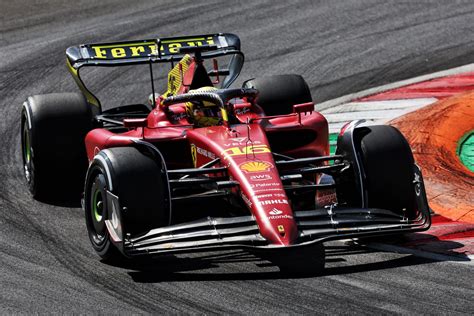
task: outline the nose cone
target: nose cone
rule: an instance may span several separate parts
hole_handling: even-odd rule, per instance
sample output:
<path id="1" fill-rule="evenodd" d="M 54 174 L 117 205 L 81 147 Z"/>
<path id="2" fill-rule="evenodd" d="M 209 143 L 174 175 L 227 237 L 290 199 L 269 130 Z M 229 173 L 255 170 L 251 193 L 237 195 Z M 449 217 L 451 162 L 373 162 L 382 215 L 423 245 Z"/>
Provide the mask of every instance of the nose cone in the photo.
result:
<path id="1" fill-rule="evenodd" d="M 287 196 L 282 183 L 271 152 L 263 152 L 257 157 L 228 157 L 229 166 L 236 180 L 240 182 L 242 198 L 249 208 L 251 212 L 255 217 L 259 226 L 261 235 L 266 238 L 270 244 L 279 245 L 290 245 L 294 243 L 298 235 L 297 228 L 290 202 Z"/>

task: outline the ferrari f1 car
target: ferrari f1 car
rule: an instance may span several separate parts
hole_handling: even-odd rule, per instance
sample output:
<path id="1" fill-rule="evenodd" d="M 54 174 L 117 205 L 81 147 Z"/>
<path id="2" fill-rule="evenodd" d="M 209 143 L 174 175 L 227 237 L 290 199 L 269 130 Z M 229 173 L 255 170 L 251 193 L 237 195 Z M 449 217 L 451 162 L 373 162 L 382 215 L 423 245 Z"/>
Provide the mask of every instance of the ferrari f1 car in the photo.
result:
<path id="1" fill-rule="evenodd" d="M 236 248 L 243 248 L 273 261 L 282 269 L 317 269 L 324 266 L 323 241 L 419 231 L 429 229 L 430 217 L 421 172 L 415 163 L 408 143 L 398 130 L 389 126 L 365 126 L 359 121 L 348 122 L 340 131 L 335 155 L 329 155 L 328 122 L 315 109 L 308 86 L 300 75 L 280 75 L 247 80 L 241 88 L 230 88 L 242 68 L 244 59 L 239 38 L 232 34 L 213 34 L 201 36 L 166 38 L 127 42 L 79 45 L 66 49 L 67 65 L 82 92 L 30 96 L 23 105 L 21 117 L 21 132 L 24 172 L 30 190 L 35 198 L 47 200 L 65 192 L 83 192 L 83 206 L 88 234 L 93 247 L 102 258 L 112 260 L 121 256 L 130 257 Z M 149 65 L 151 92 L 148 104 L 117 104 L 107 109 L 85 85 L 79 71 L 87 67 L 117 67 L 137 64 Z M 156 94 L 152 65 L 170 63 L 167 92 Z M 219 67 L 219 57 L 226 57 L 230 60 L 226 68 Z"/>

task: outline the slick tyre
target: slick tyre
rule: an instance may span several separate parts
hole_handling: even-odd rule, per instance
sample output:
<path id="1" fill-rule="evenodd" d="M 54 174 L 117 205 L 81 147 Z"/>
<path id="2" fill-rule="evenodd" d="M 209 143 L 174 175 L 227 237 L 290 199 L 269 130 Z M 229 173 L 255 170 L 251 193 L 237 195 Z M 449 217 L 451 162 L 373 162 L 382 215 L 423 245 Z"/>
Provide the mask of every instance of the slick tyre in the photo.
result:
<path id="1" fill-rule="evenodd" d="M 160 227 L 168 223 L 169 215 L 165 211 L 165 194 L 163 184 L 163 173 L 160 165 L 149 155 L 133 147 L 121 147 L 102 150 L 94 159 L 88 169 L 84 191 L 84 203 L 85 217 L 89 238 L 94 249 L 101 258 L 110 262 L 120 259 L 119 250 L 121 241 L 115 241 L 115 246 L 107 227 L 106 220 L 114 227 L 120 227 L 121 239 L 128 233 L 132 236 L 149 231 L 150 229 Z M 107 191 L 118 197 L 118 205 L 112 205 L 107 196 Z"/>
<path id="2" fill-rule="evenodd" d="M 90 107 L 82 94 L 72 93 L 55 93 L 57 94 L 37 95 L 28 98 L 22 107 L 21 116 L 21 143 L 22 159 L 25 178 L 29 189 L 34 198 L 47 201 L 62 199 L 66 196 L 79 198 L 83 187 L 83 183 L 88 164 L 84 142 L 85 135 L 92 129 L 92 116 Z"/>
<path id="3" fill-rule="evenodd" d="M 406 215 L 412 219 L 415 215 L 413 211 L 415 206 L 414 173 L 414 159 L 409 144 L 399 130 L 391 126 L 384 125 L 376 126 L 363 127 L 356 129 L 356 136 L 359 141 L 362 164 L 366 177 L 365 183 L 367 191 L 368 207 L 387 209 L 401 215 Z"/>
<path id="4" fill-rule="evenodd" d="M 266 115 L 280 115 L 292 113 L 293 110 L 292 105 L 299 104 L 308 102 L 312 102 L 311 94 L 308 86 L 304 79 L 299 75 L 287 74 L 285 75 L 278 75 L 253 79 L 246 81 L 243 85 L 244 88 L 250 88 L 257 89 L 259 92 L 256 102 L 264 111 Z"/>

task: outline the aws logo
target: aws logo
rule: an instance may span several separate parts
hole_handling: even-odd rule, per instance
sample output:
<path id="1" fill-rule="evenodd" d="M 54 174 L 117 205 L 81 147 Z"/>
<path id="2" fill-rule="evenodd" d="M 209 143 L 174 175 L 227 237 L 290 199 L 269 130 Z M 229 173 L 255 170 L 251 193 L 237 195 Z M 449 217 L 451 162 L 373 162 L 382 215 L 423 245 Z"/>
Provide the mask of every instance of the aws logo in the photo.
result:
<path id="1" fill-rule="evenodd" d="M 250 180 L 255 181 L 265 181 L 272 180 L 272 179 L 271 175 L 265 174 L 256 174 L 258 175 L 253 175 L 249 177 Z"/>

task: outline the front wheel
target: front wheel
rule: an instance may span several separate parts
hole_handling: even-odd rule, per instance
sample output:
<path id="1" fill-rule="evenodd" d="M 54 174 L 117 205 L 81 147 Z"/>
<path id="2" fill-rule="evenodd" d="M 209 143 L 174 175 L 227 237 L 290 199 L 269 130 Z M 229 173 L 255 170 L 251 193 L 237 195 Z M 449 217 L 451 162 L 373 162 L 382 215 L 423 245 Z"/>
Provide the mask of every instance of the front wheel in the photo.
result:
<path id="1" fill-rule="evenodd" d="M 358 206 L 362 204 L 359 191 L 356 189 L 361 178 L 364 190 L 365 207 L 387 209 L 401 216 L 413 219 L 417 216 L 416 211 L 416 202 L 414 178 L 414 159 L 409 144 L 399 130 L 391 126 L 385 125 L 372 126 L 358 127 L 354 129 L 352 138 L 339 137 L 336 153 L 346 156 L 354 166 L 360 165 L 361 171 L 355 171 L 353 175 L 347 174 L 340 179 L 340 188 L 338 192 L 338 199 L 349 203 L 350 206 Z"/>
<path id="2" fill-rule="evenodd" d="M 122 247 L 124 238 L 128 233 L 132 236 L 147 232 L 151 229 L 163 226 L 168 223 L 169 217 L 165 210 L 165 194 L 163 184 L 163 173 L 160 164 L 149 155 L 132 147 L 121 147 L 102 150 L 95 158 L 88 169 L 84 193 L 84 205 L 86 224 L 90 241 L 94 249 L 101 258 L 107 261 L 113 261 L 119 258 L 118 254 Z"/>

